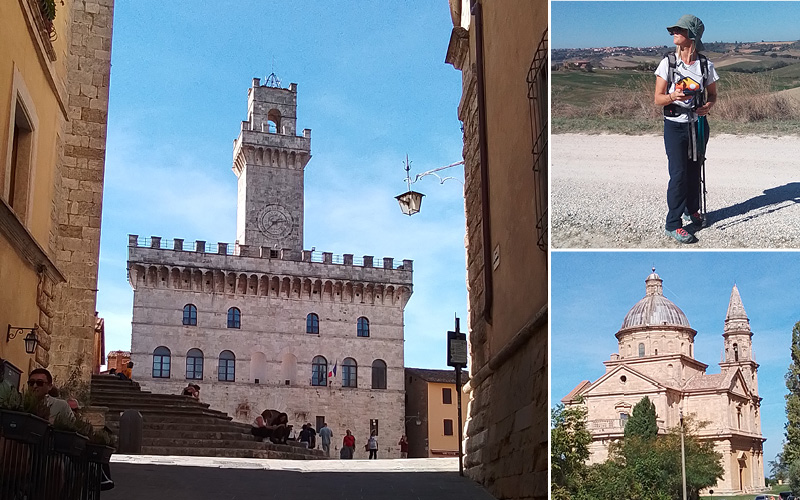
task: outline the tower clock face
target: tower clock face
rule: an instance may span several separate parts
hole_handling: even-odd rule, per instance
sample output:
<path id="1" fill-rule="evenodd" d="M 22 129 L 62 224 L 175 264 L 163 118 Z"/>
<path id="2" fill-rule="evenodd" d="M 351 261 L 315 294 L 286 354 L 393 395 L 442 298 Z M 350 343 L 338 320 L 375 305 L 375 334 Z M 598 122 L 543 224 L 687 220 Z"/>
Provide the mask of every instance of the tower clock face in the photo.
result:
<path id="1" fill-rule="evenodd" d="M 264 207 L 259 216 L 258 221 L 259 230 L 268 237 L 277 239 L 286 238 L 291 233 L 293 226 L 293 220 L 289 212 L 283 206 L 276 204 L 271 204 Z"/>

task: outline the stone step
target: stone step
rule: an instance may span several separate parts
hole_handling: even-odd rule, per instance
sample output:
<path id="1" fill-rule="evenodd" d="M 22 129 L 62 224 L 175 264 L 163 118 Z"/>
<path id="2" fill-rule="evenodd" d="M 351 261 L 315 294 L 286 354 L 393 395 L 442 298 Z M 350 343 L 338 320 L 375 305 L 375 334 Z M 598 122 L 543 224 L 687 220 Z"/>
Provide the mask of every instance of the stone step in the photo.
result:
<path id="1" fill-rule="evenodd" d="M 205 421 L 210 419 L 222 421 L 231 421 L 233 418 L 226 414 L 215 410 L 194 408 L 147 408 L 137 407 L 125 408 L 139 411 L 145 420 L 164 422 L 166 421 L 183 422 L 190 422 L 194 419 L 198 419 Z M 118 420 L 121 407 L 113 411 L 109 410 L 107 418 L 111 420 Z"/>
<path id="2" fill-rule="evenodd" d="M 143 447 L 168 447 L 191 448 L 205 448 L 211 446 L 218 448 L 255 449 L 262 450 L 266 449 L 265 443 L 256 440 L 252 437 L 248 440 L 240 439 L 232 440 L 210 439 L 192 439 L 166 438 L 155 438 L 149 437 L 143 437 L 142 441 Z M 288 447 L 285 451 L 291 451 Z"/>
<path id="3" fill-rule="evenodd" d="M 248 441 L 257 442 L 254 436 L 249 433 L 246 434 L 242 432 L 233 431 L 229 429 L 208 431 L 190 429 L 192 430 L 168 430 L 145 428 L 143 430 L 143 437 L 151 439 L 185 439 L 196 440 L 237 441 Z"/>
<path id="4" fill-rule="evenodd" d="M 210 409 L 210 405 L 204 403 L 177 401 L 155 401 L 139 398 L 131 398 L 127 400 L 119 398 L 114 400 L 104 399 L 97 400 L 92 398 L 92 404 L 98 406 L 103 406 L 113 410 L 134 408 L 139 409 L 155 409 L 159 408 L 168 409 L 182 409 L 203 411 L 204 410 L 215 412 L 219 410 Z"/>
<path id="5" fill-rule="evenodd" d="M 143 426 L 145 430 L 173 432 L 189 431 L 204 432 L 233 432 L 250 435 L 250 430 L 251 426 L 228 421 L 216 423 L 193 423 L 189 424 L 172 422 L 157 422 L 145 421 Z"/>
<path id="6" fill-rule="evenodd" d="M 241 458 L 250 458 L 296 460 L 324 459 L 325 457 L 294 452 L 285 452 L 270 450 L 238 449 L 218 448 L 211 447 L 205 448 L 156 447 L 142 447 L 142 454 L 159 455 L 186 456 L 224 457 Z"/>

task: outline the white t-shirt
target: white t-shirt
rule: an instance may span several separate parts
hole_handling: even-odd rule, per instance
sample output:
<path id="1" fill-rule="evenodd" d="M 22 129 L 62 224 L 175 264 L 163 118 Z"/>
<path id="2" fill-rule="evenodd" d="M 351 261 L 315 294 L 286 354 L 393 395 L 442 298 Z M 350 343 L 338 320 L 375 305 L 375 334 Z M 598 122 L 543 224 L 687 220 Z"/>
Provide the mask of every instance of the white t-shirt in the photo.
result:
<path id="1" fill-rule="evenodd" d="M 699 85 L 699 90 L 703 90 L 702 68 L 699 59 L 695 61 L 691 64 L 687 65 L 678 57 L 673 73 L 673 81 L 668 83 L 668 93 L 672 93 L 675 89 L 677 83 L 685 79 L 689 82 Z M 669 65 L 668 58 L 664 56 L 654 73 L 666 81 L 668 77 Z M 707 59 L 707 79 L 709 84 L 716 82 L 719 78 L 712 62 Z M 670 121 L 685 123 L 689 121 L 689 117 L 687 112 L 675 117 L 664 117 Z M 673 103 L 683 108 L 691 109 L 694 97 L 686 101 L 676 101 Z"/>

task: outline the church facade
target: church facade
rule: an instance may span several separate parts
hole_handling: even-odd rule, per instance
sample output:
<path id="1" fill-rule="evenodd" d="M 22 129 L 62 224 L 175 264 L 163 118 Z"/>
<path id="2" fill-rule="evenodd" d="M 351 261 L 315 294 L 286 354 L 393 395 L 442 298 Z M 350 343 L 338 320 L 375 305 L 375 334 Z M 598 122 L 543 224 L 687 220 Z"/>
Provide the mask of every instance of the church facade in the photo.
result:
<path id="1" fill-rule="evenodd" d="M 584 403 L 588 410 L 588 427 L 593 436 L 590 463 L 597 463 L 607 459 L 609 444 L 623 437 L 625 424 L 635 405 L 647 395 L 656 407 L 659 434 L 679 425 L 681 413 L 707 425 L 698 431 L 699 438 L 713 443 L 715 451 L 721 454 L 724 476 L 713 489 L 718 494 L 759 491 L 764 488 L 763 438 L 761 430 L 760 407 L 761 399 L 758 394 L 757 364 L 752 353 L 752 332 L 737 286 L 733 287 L 724 324 L 723 343 L 724 352 L 719 374 L 706 374 L 707 365 L 694 358 L 694 340 L 697 333 L 690 325 L 687 317 L 676 305 L 663 296 L 661 278 L 654 271 L 646 279 L 646 295 L 629 310 L 617 335 L 619 350 L 605 363 L 606 373 L 595 382 L 583 381 L 561 400 L 566 405 Z"/>
<path id="2" fill-rule="evenodd" d="M 233 147 L 233 170 L 238 179 L 237 238 L 234 244 L 199 241 L 189 244 L 180 239 L 129 237 L 129 281 L 134 291 L 131 358 L 134 378 L 152 392 L 178 394 L 191 382 L 201 386 L 200 400 L 232 415 L 236 421 L 251 422 L 264 408 L 285 411 L 296 428 L 307 422 L 319 428 L 324 420 L 333 431 L 336 450 L 347 428 L 362 442 L 373 430 L 378 432 L 381 458 L 400 456 L 396 444 L 404 432 L 404 308 L 412 293 L 412 260 L 397 262 L 390 258 L 339 256 L 303 250 L 304 170 L 310 159 L 310 129 L 296 133 L 297 84 L 282 88 L 273 74 L 264 84 L 255 78 L 248 92 L 248 113 Z"/>

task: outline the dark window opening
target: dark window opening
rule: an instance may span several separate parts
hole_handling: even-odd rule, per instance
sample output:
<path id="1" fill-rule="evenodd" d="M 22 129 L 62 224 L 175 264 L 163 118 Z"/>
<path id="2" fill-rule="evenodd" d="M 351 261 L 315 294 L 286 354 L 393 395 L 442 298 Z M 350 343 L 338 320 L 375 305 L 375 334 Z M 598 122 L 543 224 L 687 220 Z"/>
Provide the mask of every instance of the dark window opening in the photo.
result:
<path id="1" fill-rule="evenodd" d="M 444 435 L 447 436 L 452 436 L 453 434 L 453 420 L 451 419 L 444 419 Z"/>
<path id="2" fill-rule="evenodd" d="M 442 398 L 443 404 L 452 404 L 452 393 L 451 388 L 442 388 Z"/>

